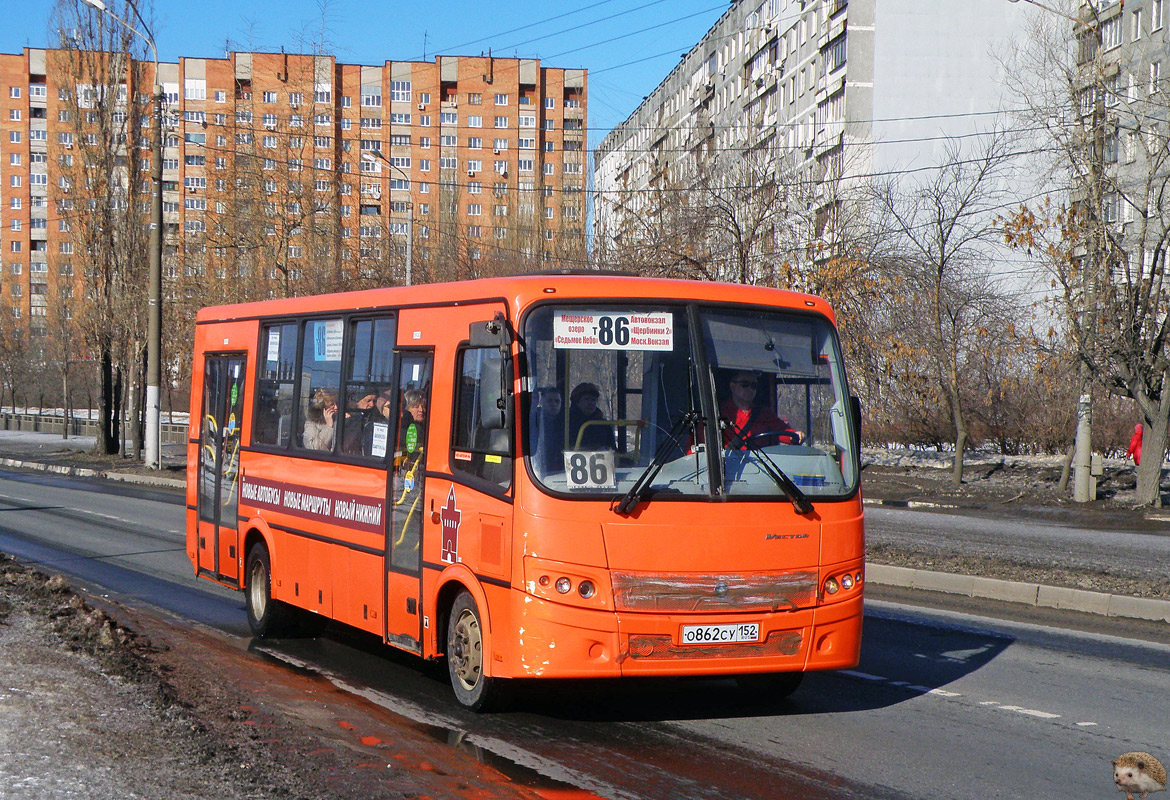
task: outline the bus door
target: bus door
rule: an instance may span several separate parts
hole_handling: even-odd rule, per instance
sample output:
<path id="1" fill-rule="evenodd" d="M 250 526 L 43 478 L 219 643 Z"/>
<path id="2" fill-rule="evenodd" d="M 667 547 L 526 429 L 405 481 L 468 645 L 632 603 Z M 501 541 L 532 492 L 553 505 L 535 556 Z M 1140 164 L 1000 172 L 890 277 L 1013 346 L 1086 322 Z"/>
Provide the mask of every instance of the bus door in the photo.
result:
<path id="1" fill-rule="evenodd" d="M 433 352 L 418 350 L 397 351 L 397 427 L 390 465 L 390 508 L 386 560 L 386 640 L 413 652 L 421 652 L 421 631 L 420 586 L 423 519 L 426 509 L 425 473 L 430 429 Z"/>
<path id="2" fill-rule="evenodd" d="M 209 355 L 205 357 L 198 488 L 198 570 L 228 585 L 239 585 L 237 510 L 240 435 L 245 391 L 245 357 L 241 355 Z"/>

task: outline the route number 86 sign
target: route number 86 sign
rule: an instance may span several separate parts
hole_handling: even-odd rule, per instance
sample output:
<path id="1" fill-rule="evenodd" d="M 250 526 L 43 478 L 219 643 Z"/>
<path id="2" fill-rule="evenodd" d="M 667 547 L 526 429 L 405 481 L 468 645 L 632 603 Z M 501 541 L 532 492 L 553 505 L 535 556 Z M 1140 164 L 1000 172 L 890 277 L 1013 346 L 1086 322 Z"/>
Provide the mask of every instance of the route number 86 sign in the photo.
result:
<path id="1" fill-rule="evenodd" d="M 611 490 L 616 488 L 616 477 L 614 471 L 614 451 L 564 451 L 564 461 L 567 484 L 570 489 L 581 490 L 598 490 L 607 489 Z"/>

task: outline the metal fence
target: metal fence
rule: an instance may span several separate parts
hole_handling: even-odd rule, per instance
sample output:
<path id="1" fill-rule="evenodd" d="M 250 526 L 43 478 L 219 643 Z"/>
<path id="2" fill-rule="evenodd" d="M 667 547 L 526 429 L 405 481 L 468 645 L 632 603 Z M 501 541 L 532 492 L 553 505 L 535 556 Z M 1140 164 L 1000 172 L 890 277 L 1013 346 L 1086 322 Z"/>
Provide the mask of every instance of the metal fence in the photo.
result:
<path id="1" fill-rule="evenodd" d="M 61 435 L 65 422 L 63 416 L 50 414 L 18 413 L 5 412 L 0 414 L 0 430 L 46 433 Z M 161 424 L 160 442 L 166 444 L 182 444 L 188 441 L 188 425 L 183 423 L 165 423 Z M 99 421 L 77 417 L 70 419 L 68 432 L 70 436 L 98 436 Z"/>

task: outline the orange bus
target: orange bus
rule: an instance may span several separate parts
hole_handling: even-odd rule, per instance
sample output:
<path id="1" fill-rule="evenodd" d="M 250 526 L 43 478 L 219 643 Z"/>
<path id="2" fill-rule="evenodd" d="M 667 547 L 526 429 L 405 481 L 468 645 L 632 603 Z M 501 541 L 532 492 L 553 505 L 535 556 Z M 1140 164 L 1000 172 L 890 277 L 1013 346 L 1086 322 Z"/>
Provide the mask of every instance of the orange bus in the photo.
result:
<path id="1" fill-rule="evenodd" d="M 773 289 L 590 273 L 545 274 L 365 291 L 206 308 L 197 316 L 188 461 L 187 550 L 197 575 L 244 592 L 250 626 L 258 638 L 318 627 L 330 618 L 427 659 L 446 659 L 456 698 L 475 711 L 496 704 L 511 678 L 725 675 L 772 694 L 792 692 L 804 671 L 851 667 L 858 663 L 862 620 L 863 512 L 859 490 L 859 404 L 849 393 L 832 311 L 822 298 Z"/>

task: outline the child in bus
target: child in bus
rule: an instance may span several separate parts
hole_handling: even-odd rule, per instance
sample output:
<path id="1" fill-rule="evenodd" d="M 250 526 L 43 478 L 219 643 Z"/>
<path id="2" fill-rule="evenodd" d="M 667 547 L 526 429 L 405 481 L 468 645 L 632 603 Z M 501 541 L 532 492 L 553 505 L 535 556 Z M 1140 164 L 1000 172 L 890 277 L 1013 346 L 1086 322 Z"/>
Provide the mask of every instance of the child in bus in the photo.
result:
<path id="1" fill-rule="evenodd" d="M 302 443 L 305 448 L 324 451 L 332 451 L 337 411 L 337 394 L 333 390 L 322 388 L 315 390 L 306 410 L 304 428 L 302 434 Z"/>

